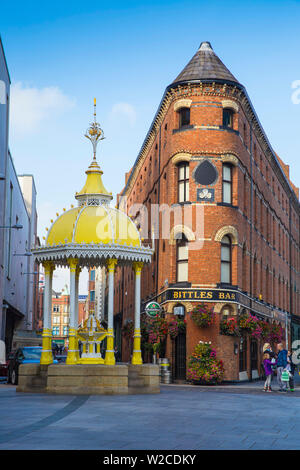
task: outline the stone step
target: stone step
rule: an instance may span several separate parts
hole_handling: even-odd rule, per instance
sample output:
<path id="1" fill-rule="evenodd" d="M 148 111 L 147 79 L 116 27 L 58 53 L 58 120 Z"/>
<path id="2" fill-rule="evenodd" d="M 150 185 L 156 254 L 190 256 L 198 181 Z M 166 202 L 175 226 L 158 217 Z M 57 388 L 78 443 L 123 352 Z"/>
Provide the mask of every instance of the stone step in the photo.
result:
<path id="1" fill-rule="evenodd" d="M 128 378 L 128 387 L 143 387 L 144 385 L 144 380 L 138 377 L 136 378 Z"/>
<path id="2" fill-rule="evenodd" d="M 32 386 L 36 388 L 46 388 L 47 384 L 47 377 L 45 376 L 37 376 L 32 378 Z"/>
<path id="3" fill-rule="evenodd" d="M 135 371 L 128 371 L 128 378 L 132 378 L 130 377 L 134 378 L 139 377 L 139 374 Z"/>

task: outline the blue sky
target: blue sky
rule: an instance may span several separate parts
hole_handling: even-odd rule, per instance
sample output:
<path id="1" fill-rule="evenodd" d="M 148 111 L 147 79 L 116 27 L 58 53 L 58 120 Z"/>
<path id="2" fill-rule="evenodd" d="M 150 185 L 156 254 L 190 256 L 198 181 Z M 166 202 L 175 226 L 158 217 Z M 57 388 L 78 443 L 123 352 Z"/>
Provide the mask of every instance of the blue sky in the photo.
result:
<path id="1" fill-rule="evenodd" d="M 18 173 L 33 173 L 38 191 L 39 235 L 43 236 L 51 218 L 74 202 L 73 196 L 84 184 L 86 171 L 92 156 L 92 148 L 83 135 L 92 117 L 94 95 L 97 99 L 97 116 L 107 138 L 99 145 L 98 160 L 104 172 L 103 179 L 106 187 L 115 194 L 124 186 L 124 173 L 131 168 L 150 125 L 166 86 L 172 82 L 196 51 L 202 41 L 210 41 L 216 53 L 241 83 L 245 85 L 262 124 L 274 149 L 291 168 L 291 177 L 294 184 L 300 185 L 300 144 L 299 139 L 300 105 L 292 102 L 292 83 L 300 79 L 299 55 L 300 47 L 299 25 L 300 17 L 300 1 L 246 1 L 242 2 L 206 1 L 151 1 L 107 2 L 97 1 L 87 4 L 75 1 L 43 2 L 1 2 L 0 29 L 13 87 L 12 99 L 10 147 Z"/>

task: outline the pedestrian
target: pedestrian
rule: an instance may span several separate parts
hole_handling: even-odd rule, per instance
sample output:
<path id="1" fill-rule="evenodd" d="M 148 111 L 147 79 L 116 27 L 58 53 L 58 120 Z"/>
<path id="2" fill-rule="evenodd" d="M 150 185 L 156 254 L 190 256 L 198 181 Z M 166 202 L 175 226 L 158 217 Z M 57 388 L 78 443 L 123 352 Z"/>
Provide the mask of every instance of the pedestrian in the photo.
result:
<path id="1" fill-rule="evenodd" d="M 114 349 L 115 357 L 116 362 L 120 362 L 121 359 L 120 354 L 116 345 Z"/>
<path id="2" fill-rule="evenodd" d="M 274 356 L 275 358 L 275 353 L 274 353 L 270 344 L 271 343 L 265 343 L 263 347 L 263 353 L 267 352 L 270 354 L 270 358 L 271 360 Z"/>
<path id="3" fill-rule="evenodd" d="M 279 387 L 278 391 L 281 392 L 287 392 L 287 382 L 282 380 L 281 375 L 282 377 L 282 372 L 283 372 L 287 365 L 287 357 L 288 353 L 286 349 L 284 348 L 282 343 L 279 343 L 277 346 L 278 353 L 277 358 L 277 379 Z"/>
<path id="4" fill-rule="evenodd" d="M 272 363 L 269 352 L 265 351 L 264 354 L 263 359 L 263 363 L 265 371 L 266 380 L 265 382 L 263 391 L 268 392 L 272 392 L 271 386 L 272 372 Z"/>
<path id="5" fill-rule="evenodd" d="M 293 362 L 292 360 L 292 356 L 291 351 L 288 351 L 287 362 L 288 362 L 287 365 L 286 369 L 289 373 L 289 391 L 293 392 L 295 391 L 294 386 L 294 375 L 296 366 Z"/>
<path id="6" fill-rule="evenodd" d="M 272 372 L 270 380 L 270 384 L 272 382 L 274 374 L 275 374 L 276 366 L 276 355 L 273 351 L 271 346 L 270 343 L 265 343 L 263 346 L 263 353 L 268 353 L 270 357 L 271 363 L 271 368 Z M 264 369 L 264 362 L 262 362 L 262 366 Z M 270 387 L 270 388 L 272 392 L 271 384 Z"/>

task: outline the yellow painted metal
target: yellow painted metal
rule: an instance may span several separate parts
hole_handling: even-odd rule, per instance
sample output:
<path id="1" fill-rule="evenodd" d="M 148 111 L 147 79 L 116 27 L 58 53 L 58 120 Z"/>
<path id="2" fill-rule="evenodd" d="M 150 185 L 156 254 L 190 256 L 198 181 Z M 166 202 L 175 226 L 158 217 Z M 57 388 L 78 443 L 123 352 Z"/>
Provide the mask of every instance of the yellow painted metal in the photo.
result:
<path id="1" fill-rule="evenodd" d="M 72 242 L 73 231 L 73 227 L 75 223 L 81 208 L 77 207 L 65 212 L 60 216 L 56 220 L 51 227 L 46 240 L 46 244 L 50 245 L 62 243 L 63 244 Z"/>
<path id="2" fill-rule="evenodd" d="M 97 352 L 101 353 L 100 352 L 100 344 L 107 335 L 107 331 L 101 327 L 100 323 L 95 317 L 97 328 L 94 332 L 90 322 L 90 329 L 88 325 L 89 318 L 85 320 L 83 327 L 77 330 L 77 343 L 79 338 L 84 341 L 91 341 L 89 345 L 89 353 L 93 354 L 94 340 L 97 346 Z M 104 360 L 100 357 L 82 357 L 76 362 L 79 364 L 104 364 Z"/>
<path id="3" fill-rule="evenodd" d="M 103 364 L 105 363 L 104 359 L 100 358 L 80 358 L 77 363 L 78 364 Z"/>
<path id="4" fill-rule="evenodd" d="M 48 365 L 53 363 L 52 346 L 52 334 L 51 329 L 43 329 L 42 336 L 42 351 L 41 355 L 40 364 L 44 365 Z"/>
<path id="5" fill-rule="evenodd" d="M 114 346 L 114 342 L 113 329 L 108 329 L 107 340 L 107 347 L 105 357 L 105 364 L 108 365 L 115 365 L 116 360 L 115 362 Z"/>
<path id="6" fill-rule="evenodd" d="M 109 272 L 114 272 L 115 268 L 117 264 L 117 259 L 113 258 L 109 258 L 111 259 L 107 260 L 107 267 Z"/>
<path id="7" fill-rule="evenodd" d="M 140 276 L 141 274 L 141 273 L 143 266 L 144 263 L 142 262 L 133 262 L 133 269 L 136 275 L 136 276 Z"/>
<path id="8" fill-rule="evenodd" d="M 78 220 L 74 236 L 74 242 L 77 243 L 85 242 L 87 243 L 92 242 L 97 243 L 101 242 L 105 244 L 111 243 L 113 240 L 113 228 L 110 221 L 109 216 L 106 210 L 101 206 L 87 206 L 82 212 Z"/>
<path id="9" fill-rule="evenodd" d="M 66 362 L 66 364 L 73 365 L 77 363 L 77 359 L 76 342 L 76 329 L 72 328 L 70 328 L 69 333 L 69 344 Z"/>
<path id="10" fill-rule="evenodd" d="M 135 224 L 126 214 L 120 211 L 115 209 L 110 209 L 110 216 L 114 229 L 115 239 L 118 240 L 121 245 L 127 245 L 132 244 L 132 246 L 137 247 L 141 245 L 139 233 Z"/>
<path id="11" fill-rule="evenodd" d="M 134 247 L 140 247 L 141 243 L 139 233 L 135 225 L 125 213 L 110 207 L 96 206 L 83 206 L 71 209 L 63 213 L 52 225 L 46 240 L 46 245 L 73 243 L 79 244 L 83 243 L 117 243 L 121 245 L 131 245 Z"/>
<path id="12" fill-rule="evenodd" d="M 79 261 L 77 258 L 68 258 L 68 260 L 67 261 L 70 268 L 70 272 L 76 273 L 74 274 L 77 275 L 78 269 L 77 270 Z"/>
<path id="13" fill-rule="evenodd" d="M 132 364 L 138 365 L 143 364 L 141 352 L 141 336 L 140 329 L 135 329 L 134 332 L 133 354 L 132 357 Z"/>
<path id="14" fill-rule="evenodd" d="M 93 161 L 86 172 L 87 176 L 85 185 L 79 193 L 76 193 L 76 196 L 91 194 L 97 194 L 110 195 L 113 193 L 109 193 L 104 186 L 102 180 L 102 175 L 103 173 L 97 163 L 97 162 Z"/>

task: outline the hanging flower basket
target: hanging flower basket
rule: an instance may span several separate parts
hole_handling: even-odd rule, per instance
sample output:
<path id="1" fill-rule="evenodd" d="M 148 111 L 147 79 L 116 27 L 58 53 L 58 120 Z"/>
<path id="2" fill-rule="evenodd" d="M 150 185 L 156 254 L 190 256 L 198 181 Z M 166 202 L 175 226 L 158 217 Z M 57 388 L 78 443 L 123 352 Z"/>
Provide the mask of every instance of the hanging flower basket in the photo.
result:
<path id="1" fill-rule="evenodd" d="M 236 318 L 234 317 L 230 317 L 226 318 L 223 318 L 220 322 L 220 333 L 224 335 L 233 336 L 238 336 L 240 335 L 239 331 L 238 322 Z"/>
<path id="2" fill-rule="evenodd" d="M 260 320 L 255 316 L 248 313 L 246 313 L 241 315 L 238 322 L 239 328 L 241 333 L 248 333 L 252 336 L 257 338 L 261 336 L 262 332 L 262 329 L 260 325 Z"/>
<path id="3" fill-rule="evenodd" d="M 187 375 L 187 380 L 195 385 L 214 385 L 223 382 L 224 372 L 223 362 L 217 359 L 216 354 L 216 350 L 212 348 L 211 343 L 204 342 L 200 341 L 198 345 L 195 348 L 194 353 L 190 356 L 188 364 Z"/>
<path id="4" fill-rule="evenodd" d="M 191 313 L 191 317 L 194 322 L 197 326 L 201 328 L 205 328 L 211 326 L 213 322 L 214 316 L 214 314 L 212 308 L 206 305 L 201 304 L 193 309 Z"/>
<path id="5" fill-rule="evenodd" d="M 261 329 L 261 337 L 265 342 L 269 342 L 269 338 L 271 330 L 271 326 L 273 325 L 264 320 L 260 320 L 259 323 L 259 325 Z"/>
<path id="6" fill-rule="evenodd" d="M 167 336 L 168 332 L 168 322 L 163 318 L 158 316 L 154 318 L 147 317 L 142 319 L 141 326 L 142 343 L 144 348 L 147 350 L 153 350 L 154 354 L 155 354 L 160 350 L 161 344 Z"/>
<path id="7" fill-rule="evenodd" d="M 265 338 L 266 341 L 272 343 L 278 343 L 282 342 L 282 341 L 285 336 L 285 331 L 280 324 L 276 324 L 274 321 L 272 324 L 269 324 L 268 333 L 266 337 Z"/>
<path id="8" fill-rule="evenodd" d="M 171 339 L 175 339 L 181 331 L 185 331 L 186 327 L 186 320 L 180 320 L 176 319 L 168 322 L 168 331 L 171 338 Z"/>

